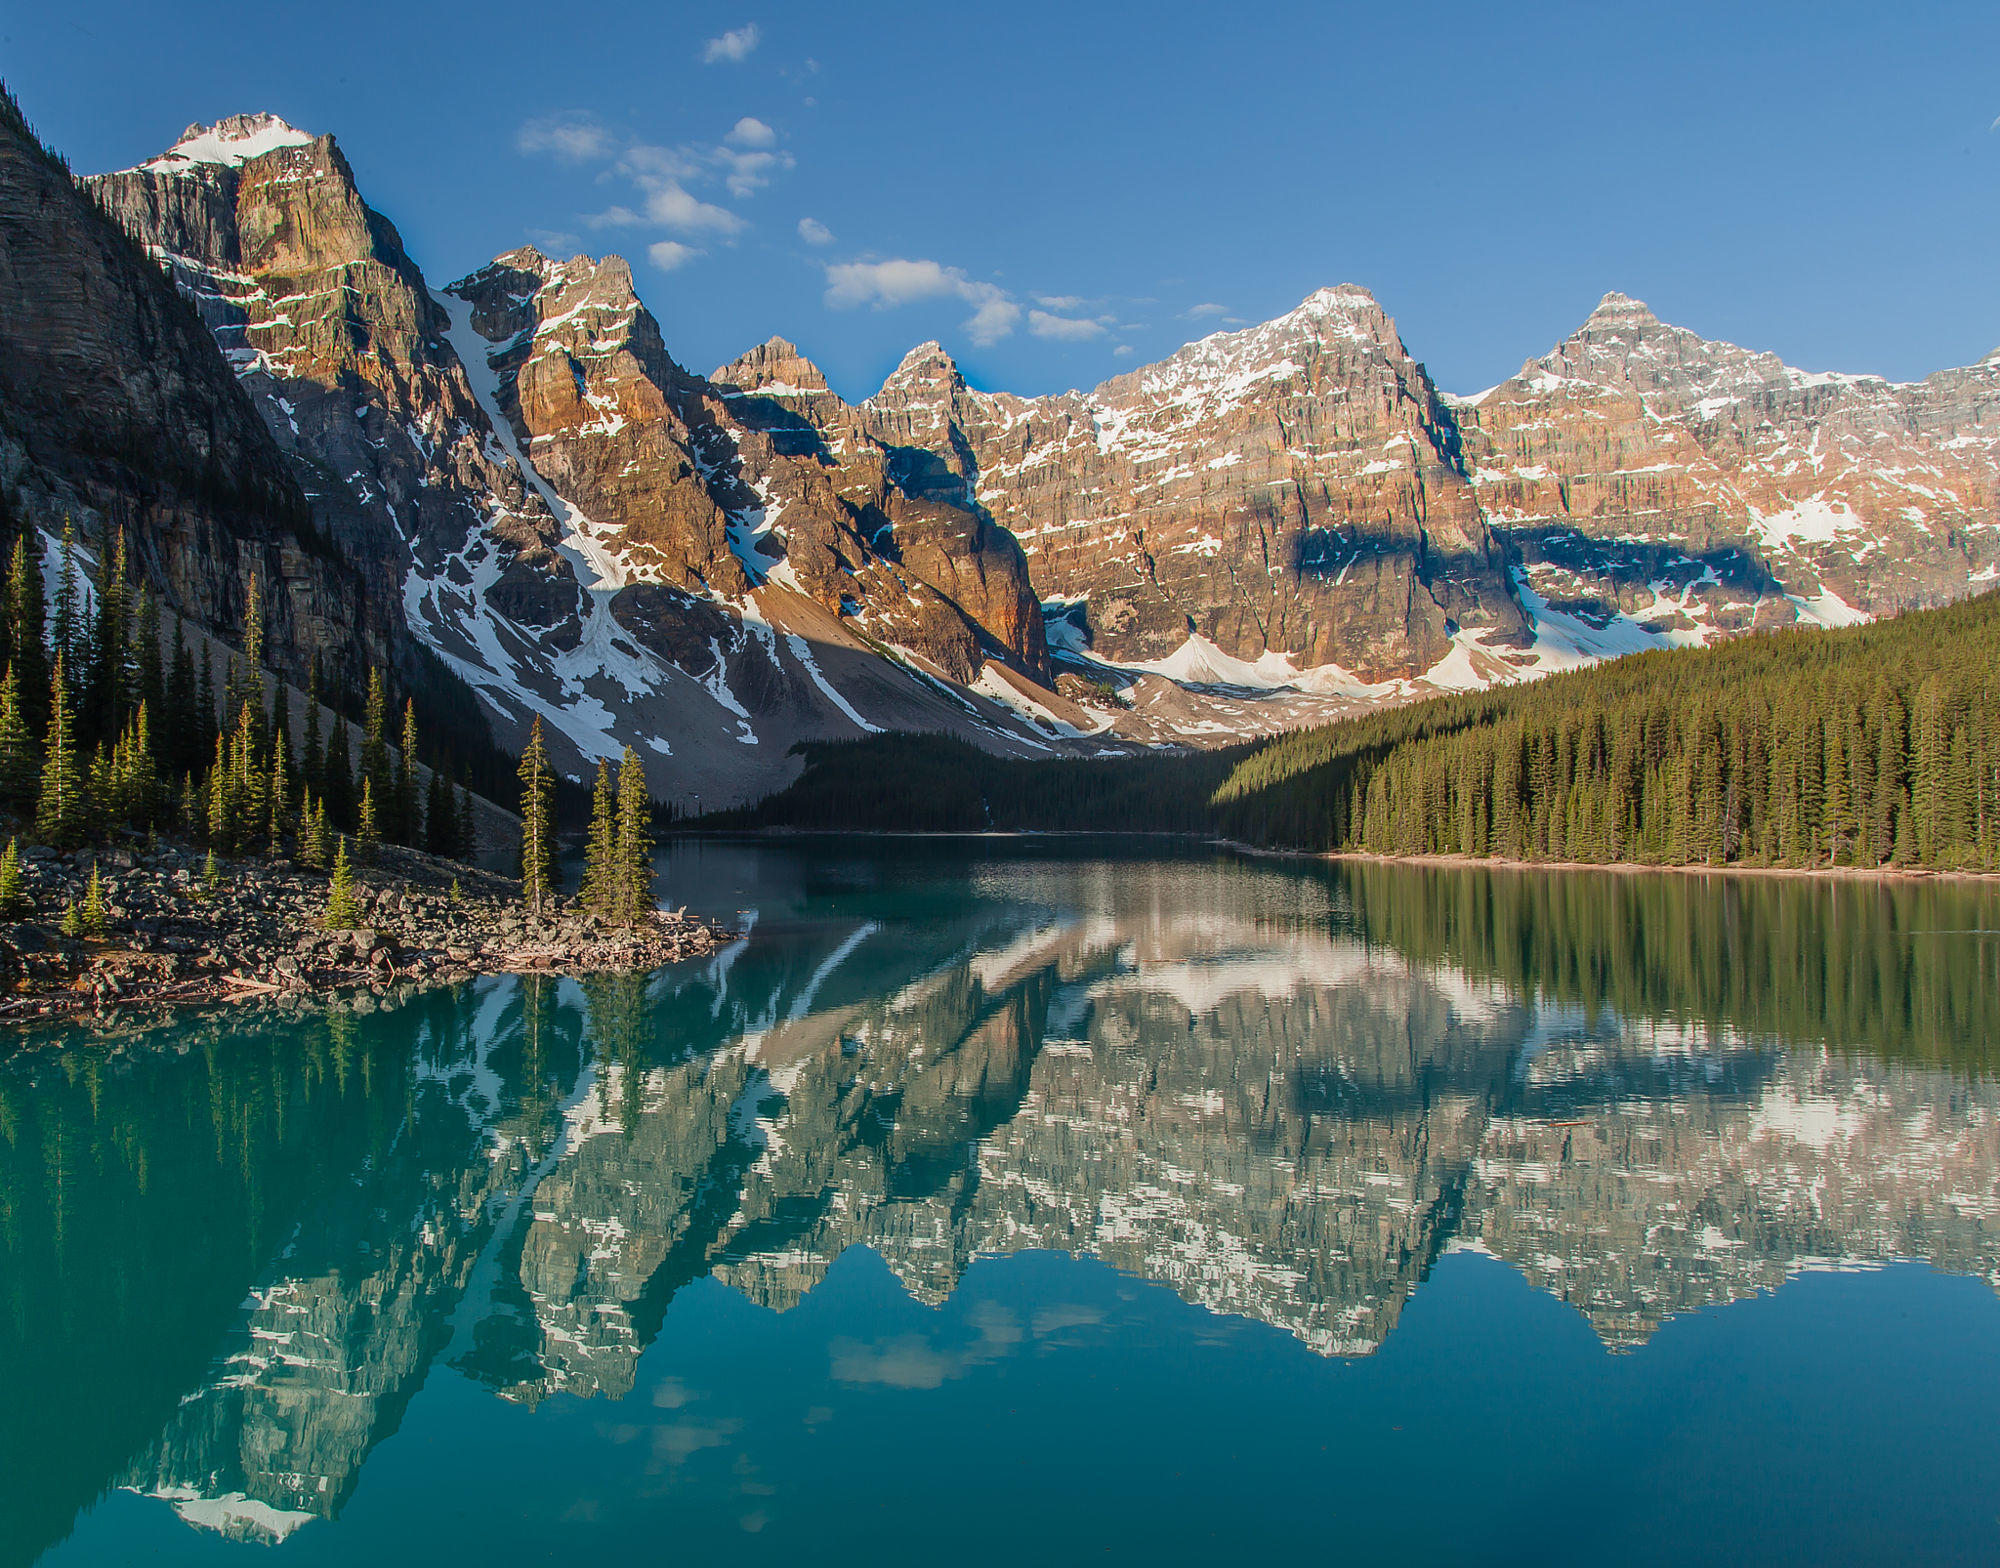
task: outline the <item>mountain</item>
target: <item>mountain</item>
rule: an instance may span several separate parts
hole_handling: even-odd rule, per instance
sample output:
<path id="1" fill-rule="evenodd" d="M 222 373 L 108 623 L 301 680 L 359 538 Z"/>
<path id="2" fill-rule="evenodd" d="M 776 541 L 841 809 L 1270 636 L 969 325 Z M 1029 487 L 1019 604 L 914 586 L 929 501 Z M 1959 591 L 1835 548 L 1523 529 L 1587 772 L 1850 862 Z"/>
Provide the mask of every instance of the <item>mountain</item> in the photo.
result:
<path id="1" fill-rule="evenodd" d="M 336 144 L 263 114 L 194 127 L 160 158 L 85 184 L 193 301 L 280 449 L 323 537 L 362 579 L 353 612 L 372 657 L 420 674 L 430 653 L 478 693 L 503 742 L 543 717 L 565 773 L 638 746 L 658 796 L 711 805 L 761 797 L 798 776 L 794 744 L 892 730 L 942 731 L 1004 756 L 1045 756 L 1230 742 L 1439 692 L 1504 683 L 1622 653 L 1801 621 L 1835 624 L 1961 596 L 1999 573 L 2000 354 L 1914 385 L 1809 372 L 1660 323 L 1640 303 L 1612 294 L 1566 342 L 1476 399 L 1444 394 L 1365 288 L 1328 287 L 1273 322 L 1211 336 L 1091 390 L 1028 399 L 974 388 L 939 344 L 916 347 L 873 396 L 850 405 L 797 346 L 775 337 L 704 377 L 676 363 L 623 260 L 513 250 L 440 291 L 431 287 L 387 220 L 368 206 Z"/>
<path id="2" fill-rule="evenodd" d="M 1661 323 L 1642 303 L 1613 292 L 1572 336 L 1499 387 L 1455 404 L 1470 473 L 1485 511 L 1521 553 L 1527 598 L 1594 624 L 1624 615 L 1655 631 L 1709 634 L 1806 619 L 1837 623 L 1947 602 L 2000 571 L 2000 350 L 1977 364 L 1911 384 L 1794 369 L 1776 359 Z"/>
<path id="3" fill-rule="evenodd" d="M 94 556 L 107 533 L 122 530 L 131 544 L 135 569 L 183 613 L 231 638 L 240 635 L 251 574 L 273 590 L 266 603 L 271 661 L 301 677 L 319 649 L 357 675 L 388 643 L 356 641 L 370 604 L 363 585 L 320 527 L 293 467 L 286 462 L 202 321 L 149 259 L 42 147 L 10 98 L 0 94 L 0 359 L 0 514 L 54 537 L 72 520 L 84 549 Z"/>

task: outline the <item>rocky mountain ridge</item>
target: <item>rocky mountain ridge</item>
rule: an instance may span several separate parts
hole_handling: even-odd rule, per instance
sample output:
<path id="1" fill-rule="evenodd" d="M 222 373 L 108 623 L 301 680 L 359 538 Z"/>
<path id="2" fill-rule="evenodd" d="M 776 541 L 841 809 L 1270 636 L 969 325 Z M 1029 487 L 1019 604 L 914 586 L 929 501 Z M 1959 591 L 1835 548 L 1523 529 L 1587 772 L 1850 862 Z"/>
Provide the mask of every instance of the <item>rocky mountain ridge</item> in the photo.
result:
<path id="1" fill-rule="evenodd" d="M 192 127 L 174 150 L 89 188 L 173 270 L 289 457 L 321 527 L 365 576 L 365 620 L 382 643 L 420 643 L 482 695 L 503 741 L 541 715 L 569 773 L 636 743 L 663 798 L 721 803 L 763 794 L 794 777 L 793 742 L 895 729 L 943 730 L 1010 756 L 1227 741 L 1432 692 L 1513 680 L 1615 654 L 1803 620 L 1831 624 L 1965 594 L 2000 574 L 1998 356 L 1913 386 L 1791 370 L 1771 356 L 1699 339 L 1615 294 L 1568 341 L 1477 399 L 1443 394 L 1368 290 L 1341 284 L 1262 326 L 1214 335 L 1088 391 L 1028 399 L 974 389 L 941 345 L 919 345 L 871 398 L 849 405 L 797 346 L 775 338 L 703 378 L 676 363 L 621 258 L 554 260 L 526 247 L 435 291 L 359 192 L 336 145 L 264 115 Z"/>

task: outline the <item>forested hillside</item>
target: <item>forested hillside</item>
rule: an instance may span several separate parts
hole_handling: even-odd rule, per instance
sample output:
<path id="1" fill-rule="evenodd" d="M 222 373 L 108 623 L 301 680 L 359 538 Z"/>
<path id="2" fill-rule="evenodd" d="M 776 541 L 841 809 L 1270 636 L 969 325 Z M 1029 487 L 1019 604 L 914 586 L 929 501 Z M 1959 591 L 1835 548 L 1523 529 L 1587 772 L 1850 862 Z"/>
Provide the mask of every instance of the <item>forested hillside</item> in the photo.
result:
<path id="1" fill-rule="evenodd" d="M 1218 829 L 1272 846 L 1559 861 L 1988 869 L 2000 864 L 2000 596 L 1993 595 L 1860 628 L 1769 633 L 1702 650 L 1647 653 L 1527 686 L 1438 701 L 1280 738 L 1243 760 L 1212 798 Z"/>
<path id="2" fill-rule="evenodd" d="M 940 739 L 897 737 L 810 749 L 806 775 L 788 791 L 725 824 L 839 828 L 1140 830 L 1212 833 L 1265 847 L 1566 862 L 2000 870 L 2000 594 L 1853 629 L 1776 631 L 1699 650 L 1646 653 L 1532 684 L 1436 700 L 1299 732 L 1235 752 L 1081 762 L 1000 763 Z"/>

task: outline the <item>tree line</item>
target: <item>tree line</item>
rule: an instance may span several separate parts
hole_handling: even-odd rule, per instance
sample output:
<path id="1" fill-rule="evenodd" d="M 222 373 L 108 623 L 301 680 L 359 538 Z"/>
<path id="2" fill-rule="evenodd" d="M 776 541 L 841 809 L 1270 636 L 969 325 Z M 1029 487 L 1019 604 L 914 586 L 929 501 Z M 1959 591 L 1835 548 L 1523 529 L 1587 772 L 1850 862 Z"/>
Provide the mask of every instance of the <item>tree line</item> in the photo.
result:
<path id="1" fill-rule="evenodd" d="M 24 530 L 13 539 L 0 622 L 0 802 L 40 841 L 62 850 L 122 832 L 174 832 L 224 854 L 290 851 L 309 866 L 331 867 L 347 835 L 364 858 L 381 842 L 400 843 L 464 861 L 475 852 L 475 825 L 469 792 L 434 767 L 425 781 L 417 762 L 420 742 L 414 708 L 406 702 L 392 747 L 388 694 L 379 670 L 371 674 L 358 760 L 351 755 L 346 722 L 323 726 L 316 677 L 308 694 L 301 744 L 296 744 L 287 686 L 264 680 L 264 622 L 256 577 L 251 578 L 242 655 L 190 647 L 178 615 L 167 645 L 159 600 L 149 587 L 130 583 L 123 537 L 116 537 L 94 583 L 80 567 L 73 533 L 67 527 L 51 574 Z"/>
<path id="2" fill-rule="evenodd" d="M 1702 649 L 1646 652 L 1519 686 L 1436 698 L 1217 752 L 1032 762 L 995 759 L 946 736 L 886 736 L 806 746 L 803 777 L 759 806 L 704 818 L 704 825 L 935 831 L 1056 830 L 1197 832 L 1270 848 L 1557 862 L 2000 870 L 2000 594 L 1854 628 L 1769 631 Z"/>
<path id="3" fill-rule="evenodd" d="M 2000 594 L 1858 628 L 1769 632 L 1698 650 L 1647 652 L 1531 684 L 1430 702 L 1274 739 L 1241 761 L 1211 798 L 1217 830 L 1256 843 L 1295 848 L 1544 861 L 1970 870 L 2000 869 Z"/>

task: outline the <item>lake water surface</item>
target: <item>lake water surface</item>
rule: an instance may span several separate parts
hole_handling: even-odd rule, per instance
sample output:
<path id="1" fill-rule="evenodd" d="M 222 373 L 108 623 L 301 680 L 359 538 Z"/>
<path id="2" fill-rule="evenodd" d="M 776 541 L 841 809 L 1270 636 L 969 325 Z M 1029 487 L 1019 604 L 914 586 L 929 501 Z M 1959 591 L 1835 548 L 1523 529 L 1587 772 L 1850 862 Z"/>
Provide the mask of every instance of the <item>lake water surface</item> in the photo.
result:
<path id="1" fill-rule="evenodd" d="M 0 1564 L 557 1562 L 1212 1563 L 1295 1556 L 1334 1562 L 1976 1562 L 2000 1558 L 2000 894 L 1990 886 L 1321 866 L 1058 842 L 680 843 L 665 855 L 667 901 L 755 924 L 747 942 L 651 978 L 501 979 L 294 1020 L 190 1021 L 118 1044 L 62 1038 L 0 1060 Z"/>

